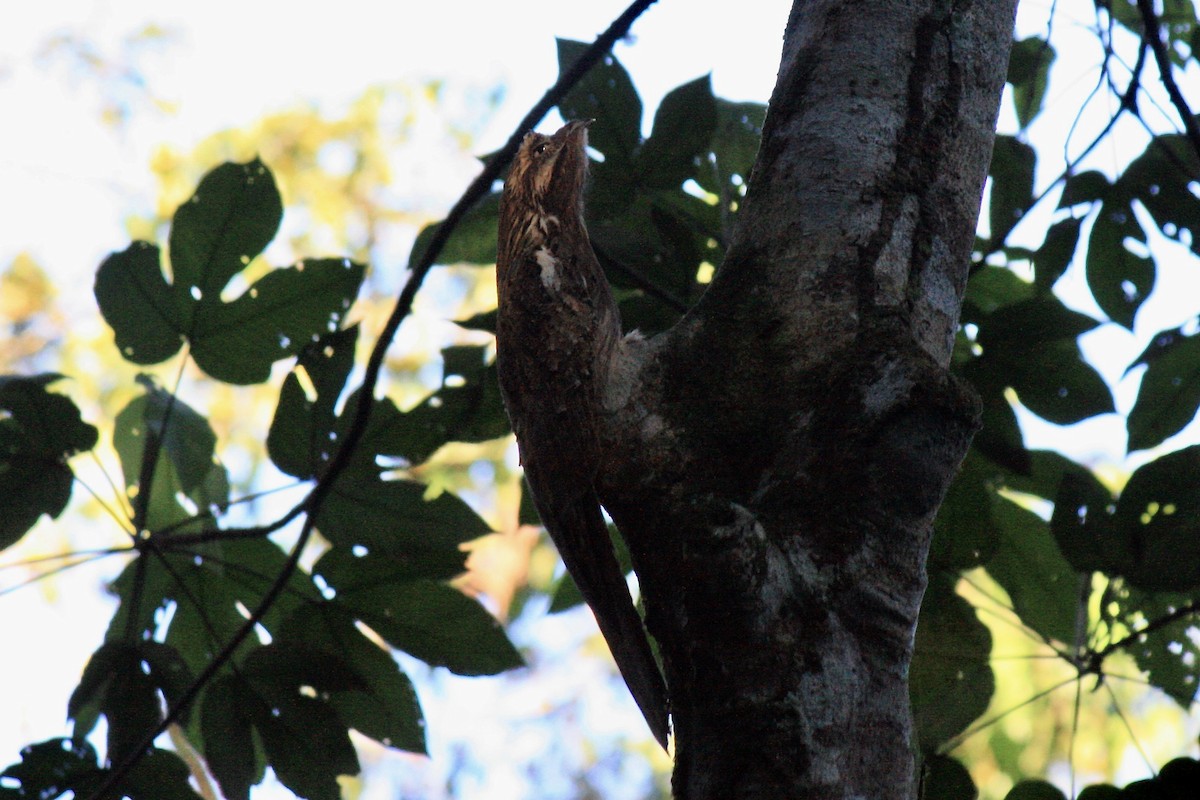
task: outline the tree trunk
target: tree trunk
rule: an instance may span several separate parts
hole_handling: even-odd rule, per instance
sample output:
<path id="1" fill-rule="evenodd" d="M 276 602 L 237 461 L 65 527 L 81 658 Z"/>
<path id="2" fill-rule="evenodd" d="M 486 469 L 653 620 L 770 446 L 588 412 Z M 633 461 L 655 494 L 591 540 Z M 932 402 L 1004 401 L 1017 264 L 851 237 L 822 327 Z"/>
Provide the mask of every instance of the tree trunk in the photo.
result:
<path id="1" fill-rule="evenodd" d="M 668 680 L 676 746 L 674 789 L 677 798 L 910 798 L 915 790 L 907 675 L 933 517 L 978 424 L 977 401 L 948 372 L 1009 48 L 1016 0 L 913 1 L 798 0 L 787 24 L 781 66 L 757 161 L 723 264 L 699 305 L 671 330 L 649 341 L 632 341 L 607 393 L 601 499 L 628 541 Z"/>

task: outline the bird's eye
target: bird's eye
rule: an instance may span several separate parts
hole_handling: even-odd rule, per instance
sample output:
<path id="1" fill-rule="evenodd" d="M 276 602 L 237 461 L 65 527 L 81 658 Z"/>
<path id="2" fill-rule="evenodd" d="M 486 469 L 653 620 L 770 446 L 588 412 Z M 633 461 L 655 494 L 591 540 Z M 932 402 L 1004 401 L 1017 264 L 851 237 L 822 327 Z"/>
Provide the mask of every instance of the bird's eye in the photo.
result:
<path id="1" fill-rule="evenodd" d="M 548 147 L 548 143 L 543 142 L 536 145 L 533 149 L 533 153 L 536 155 L 541 155 L 545 153 Z"/>

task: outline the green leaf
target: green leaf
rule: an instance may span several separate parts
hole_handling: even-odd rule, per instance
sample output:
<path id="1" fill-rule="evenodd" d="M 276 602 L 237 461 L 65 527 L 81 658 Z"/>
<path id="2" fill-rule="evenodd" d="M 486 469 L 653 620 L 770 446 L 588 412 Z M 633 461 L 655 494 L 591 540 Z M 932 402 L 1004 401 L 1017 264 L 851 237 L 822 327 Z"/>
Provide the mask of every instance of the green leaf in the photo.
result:
<path id="1" fill-rule="evenodd" d="M 1041 780 L 1022 780 L 1005 796 L 1005 800 L 1066 800 L 1062 792 L 1051 784 Z"/>
<path id="2" fill-rule="evenodd" d="M 339 602 L 391 644 L 433 666 L 443 666 L 460 675 L 491 675 L 523 665 L 523 660 L 506 637 L 500 624 L 477 602 L 451 587 L 431 580 L 399 580 L 388 583 L 339 585 L 336 576 L 328 575 Z"/>
<path id="3" fill-rule="evenodd" d="M 206 689 L 200 707 L 200 723 L 204 745 L 205 761 L 227 800 L 249 800 L 250 786 L 259 783 L 264 776 L 265 761 L 256 750 L 249 709 L 253 699 L 241 678 L 233 674 L 216 678 Z"/>
<path id="4" fill-rule="evenodd" d="M 495 264 L 497 253 L 497 230 L 499 215 L 499 192 L 493 192 L 483 198 L 465 214 L 454 229 L 445 245 L 437 257 L 436 264 Z M 410 253 L 409 264 L 412 269 L 422 261 L 433 237 L 443 223 L 439 222 L 428 225 L 421 230 Z"/>
<path id="5" fill-rule="evenodd" d="M 413 464 L 423 463 L 440 447 L 449 442 L 481 442 L 509 435 L 510 427 L 500 392 L 494 359 L 489 363 L 484 363 L 488 348 L 477 346 L 459 346 L 443 349 L 443 379 L 441 388 L 405 414 L 397 423 L 386 447 L 392 455 L 400 455 Z"/>
<path id="6" fill-rule="evenodd" d="M 1192 446 L 1154 459 L 1138 468 L 1130 478 L 1118 499 L 1112 521 L 1125 557 L 1116 567 L 1134 586 L 1149 591 L 1184 591 L 1200 588 L 1200 486 L 1195 478 L 1200 472 L 1200 446 Z"/>
<path id="7" fill-rule="evenodd" d="M 180 493 L 189 497 L 200 511 L 191 528 L 200 526 L 205 518 L 211 521 L 228 503 L 229 486 L 227 472 L 215 456 L 216 437 L 206 419 L 180 399 L 160 389 L 147 376 L 138 376 L 146 392 L 132 400 L 117 415 L 114 426 L 113 441 L 121 461 L 125 483 L 131 497 L 148 491 L 150 495 L 144 527 L 152 531 L 174 526 L 193 517 L 176 499 Z M 150 487 L 141 487 L 142 471 L 148 440 L 156 460 Z"/>
<path id="8" fill-rule="evenodd" d="M 982 357 L 970 365 L 969 373 L 977 385 L 994 386 L 1003 381 L 1013 387 L 1022 401 L 1031 411 L 1056 424 L 1070 424 L 1114 409 L 1110 391 L 1095 369 L 1084 361 L 1075 340 L 1081 334 L 1095 327 L 1097 322 L 1089 317 L 1066 309 L 1056 297 L 1046 294 L 1000 308 L 980 323 L 977 341 L 983 352 Z"/>
<path id="9" fill-rule="evenodd" d="M 1160 689 L 1186 710 L 1190 710 L 1200 684 L 1200 645 L 1190 633 L 1197 621 L 1197 613 L 1179 614 L 1178 610 L 1197 602 L 1196 593 L 1145 592 L 1129 585 L 1126 581 L 1117 580 L 1110 588 L 1107 597 L 1119 604 L 1119 618 L 1127 629 L 1140 632 L 1150 621 L 1165 620 L 1173 616 L 1174 620 L 1167 624 L 1160 624 L 1131 638 L 1126 649 L 1134 658 L 1139 668 L 1145 672 L 1150 683 Z"/>
<path id="10" fill-rule="evenodd" d="M 266 380 L 275 361 L 298 352 L 320 335 L 336 329 L 357 294 L 365 268 L 344 259 L 320 259 L 269 272 L 230 303 L 221 298 L 231 280 L 262 252 L 277 230 L 282 211 L 273 176 L 258 159 L 245 164 L 223 164 L 204 176 L 195 194 L 176 211 L 170 235 L 170 254 L 173 282 L 169 286 L 163 276 L 158 248 L 142 242 L 106 259 L 98 271 L 95 292 L 103 314 L 113 328 L 123 355 L 136 363 L 156 363 L 178 352 L 181 337 L 189 342 L 192 359 L 210 376 L 229 383 L 248 384 Z"/>
<path id="11" fill-rule="evenodd" d="M 969 773 L 960 761 L 949 756 L 941 755 L 931 755 L 925 759 L 923 766 L 923 782 L 920 800 L 976 800 L 978 793 Z"/>
<path id="12" fill-rule="evenodd" d="M 1103 200 L 1107 197 L 1110 188 L 1110 184 L 1106 176 L 1096 171 L 1085 171 L 1068 177 L 1065 182 L 1063 191 L 1058 205 L 1058 209 L 1069 208 L 1080 204 L 1091 203 Z"/>
<path id="13" fill-rule="evenodd" d="M 178 755 L 173 752 L 155 748 L 137 762 L 122 782 L 122 794 L 127 796 L 132 800 L 202 800 L 192 788 L 189 782 L 191 775 L 189 768 Z"/>
<path id="14" fill-rule="evenodd" d="M 597 167 L 597 172 L 611 170 L 628 171 L 632 165 L 636 150 L 641 140 L 640 133 L 642 104 L 628 74 L 614 56 L 608 54 L 579 81 L 559 103 L 560 113 L 565 120 L 595 119 L 589 130 L 589 145 L 604 154 L 605 161 Z M 580 42 L 563 39 L 557 39 L 560 77 L 580 58 L 590 45 Z"/>
<path id="15" fill-rule="evenodd" d="M 299 608 L 286 620 L 279 634 L 279 641 L 302 641 L 321 649 L 339 653 L 360 687 L 326 691 L 328 702 L 347 725 L 387 746 L 418 753 L 425 753 L 424 721 L 413 686 L 389 653 L 369 639 L 355 626 L 353 618 L 336 601 L 317 605 L 306 605 Z"/>
<path id="16" fill-rule="evenodd" d="M 1200 403 L 1200 336 L 1186 336 L 1181 329 L 1160 332 L 1146 349 L 1130 366 L 1149 365 L 1140 384 L 1137 399 L 1126 420 L 1129 452 L 1154 447 L 1180 431 L 1195 419 Z"/>
<path id="17" fill-rule="evenodd" d="M 169 245 L 177 308 L 183 309 L 183 331 L 193 333 L 192 321 L 198 302 L 215 303 L 230 280 L 265 249 L 276 233 L 282 217 L 282 204 L 273 177 L 258 158 L 244 164 L 225 163 L 206 173 L 193 196 L 177 209 L 172 222 Z"/>
<path id="18" fill-rule="evenodd" d="M 995 686 L 994 676 L 990 665 L 991 639 L 989 631 L 978 619 L 973 608 L 954 591 L 954 576 L 936 572 L 931 577 L 920 612 L 909 679 L 910 694 L 919 745 L 922 753 L 932 754 L 964 730 L 987 709 Z"/>
<path id="19" fill-rule="evenodd" d="M 712 171 L 702 168 L 697 171 L 697 181 L 704 189 L 728 200 L 739 199 L 747 183 L 758 152 L 766 110 L 766 106 L 759 103 L 736 103 L 716 98 L 717 125 L 711 141 L 711 151 L 715 161 Z"/>
<path id="20" fill-rule="evenodd" d="M 384 555 L 407 564 L 422 574 L 445 574 L 447 570 L 461 571 L 465 556 L 459 546 L 490 531 L 489 526 L 459 498 L 450 493 L 444 493 L 431 500 L 425 500 L 426 486 L 403 480 L 384 480 L 363 470 L 347 470 L 336 483 L 318 513 L 316 524 L 321 533 L 334 545 L 346 548 L 358 546 L 375 555 Z"/>
<path id="21" fill-rule="evenodd" d="M 1014 42 L 1011 51 L 1007 80 L 1013 87 L 1013 98 L 1020 127 L 1024 129 L 1041 111 L 1047 87 L 1049 70 L 1056 57 L 1055 49 L 1044 40 L 1036 36 Z"/>
<path id="22" fill-rule="evenodd" d="M 1047 523 L 1035 514 L 1006 499 L 998 498 L 993 510 L 993 516 L 1000 529 L 1000 544 L 994 556 L 986 564 L 987 571 L 1008 593 L 1014 610 L 1025 624 L 1046 638 L 1070 644 L 1075 642 L 1076 611 L 1082 599 L 1081 578 L 1060 553 Z"/>
<path id="23" fill-rule="evenodd" d="M 710 76 L 707 75 L 675 88 L 664 97 L 656 112 L 651 135 L 641 148 L 636 159 L 640 182 L 648 188 L 678 189 L 684 181 L 695 176 L 700 158 L 709 151 L 711 140 L 717 124 L 716 104 L 712 92 Z"/>
<path id="24" fill-rule="evenodd" d="M 1114 321 L 1132 330 L 1134 316 L 1153 289 L 1155 282 L 1155 264 L 1149 257 L 1136 254 L 1125 245 L 1126 239 L 1146 245 L 1146 235 L 1129 204 L 1107 200 L 1094 222 L 1089 239 L 1085 272 L 1089 288 L 1098 305 Z"/>
<path id="25" fill-rule="evenodd" d="M 978 322 L 1002 307 L 1028 300 L 1034 297 L 1034 286 L 1019 277 L 1009 268 L 998 266 L 985 265 L 969 278 L 964 303 L 964 322 Z"/>
<path id="26" fill-rule="evenodd" d="M 114 332 L 117 346 L 123 357 L 135 364 L 146 365 L 158 363 L 176 354 L 183 341 L 182 332 L 185 328 L 176 303 L 176 299 L 162 272 L 161 253 L 157 245 L 137 240 L 122 252 L 112 254 L 102 262 L 97 272 L 94 285 L 94 295 L 103 317 Z"/>
<path id="27" fill-rule="evenodd" d="M 145 736 L 162 721 L 162 710 L 154 681 L 141 669 L 142 657 L 136 646 L 108 641 L 93 654 L 84 670 L 80 684 L 73 693 L 68 704 L 68 716 L 76 721 L 75 740 L 82 740 L 91 730 L 99 713 L 107 720 L 107 758 L 110 763 L 119 763 L 137 750 Z"/>
<path id="28" fill-rule="evenodd" d="M 77 452 L 92 449 L 97 441 L 97 429 L 82 421 L 78 408 L 66 397 L 46 391 L 46 386 L 62 378 L 55 373 L 28 377 L 0 376 L 0 551 L 15 543 L 45 514 L 56 517 L 64 510 L 70 497 L 74 476 L 66 460 Z"/>
<path id="29" fill-rule="evenodd" d="M 260 737 L 269 762 L 280 782 L 297 795 L 308 800 L 341 800 L 341 791 L 337 781 L 338 775 L 357 775 L 360 769 L 357 755 L 345 724 L 327 703 L 305 696 L 295 696 L 268 708 L 260 704 L 255 705 L 254 725 Z"/>
<path id="30" fill-rule="evenodd" d="M 935 519 L 933 541 L 928 562 L 933 569 L 957 570 L 968 569 L 986 562 L 992 555 L 998 545 L 999 532 L 991 513 L 998 470 L 973 450 L 968 453 L 957 476 L 951 485 Z"/>
<path id="31" fill-rule="evenodd" d="M 0 788 L 0 797 L 50 799 L 71 792 L 77 797 L 88 797 L 103 779 L 103 772 L 99 767 L 96 753 L 87 741 L 64 738 L 55 738 L 27 746 L 21 750 L 21 761 L 6 768 L 0 775 L 4 788 Z M 12 787 L 13 782 L 19 783 L 19 788 Z M 12 795 L 3 794 L 7 789 Z"/>
<path id="32" fill-rule="evenodd" d="M 1117 181 L 1117 187 L 1125 194 L 1138 200 L 1145 208 L 1165 235 L 1188 245 L 1193 253 L 1200 254 L 1200 207 L 1190 187 L 1192 183 L 1191 176 L 1200 173 L 1200 160 L 1187 136 L 1183 134 L 1165 134 L 1157 137 L 1148 144 L 1144 152 L 1130 163 Z"/>
<path id="33" fill-rule="evenodd" d="M 300 353 L 296 367 L 285 379 L 278 404 L 267 437 L 268 454 L 277 467 L 286 474 L 303 479 L 313 478 L 332 457 L 337 442 L 331 435 L 337 426 L 336 404 L 352 369 L 358 329 L 357 325 L 321 338 L 305 347 Z M 300 375 L 305 375 L 315 392 L 315 397 L 310 400 L 300 381 Z"/>
<path id="34" fill-rule="evenodd" d="M 1078 247 L 1079 234 L 1084 218 L 1069 217 L 1052 225 L 1047 232 L 1042 246 L 1038 249 L 1035 259 L 1035 284 L 1040 292 L 1049 292 L 1070 264 Z"/>
<path id="35" fill-rule="evenodd" d="M 324 334 L 335 332 L 358 292 L 365 272 L 364 266 L 345 259 L 316 259 L 288 268 L 272 270 L 231 303 L 210 300 L 198 306 L 196 323 L 191 334 L 192 356 L 198 365 L 213 378 L 234 384 L 252 384 L 266 380 L 275 361 L 297 353 Z"/>
<path id="36" fill-rule="evenodd" d="M 1033 202 L 1034 169 L 1036 164 L 1036 155 L 1032 147 L 1011 136 L 998 135 L 996 139 L 989 173 L 993 179 L 989 205 L 991 240 L 994 246 L 1002 244 Z"/>

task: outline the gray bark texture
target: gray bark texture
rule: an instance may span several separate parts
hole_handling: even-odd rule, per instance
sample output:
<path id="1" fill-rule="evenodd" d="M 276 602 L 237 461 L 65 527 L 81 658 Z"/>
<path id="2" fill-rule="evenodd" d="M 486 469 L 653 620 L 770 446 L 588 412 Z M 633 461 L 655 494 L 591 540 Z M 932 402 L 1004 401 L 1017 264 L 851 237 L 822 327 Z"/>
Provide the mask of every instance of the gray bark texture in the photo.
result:
<path id="1" fill-rule="evenodd" d="M 916 791 L 907 677 L 933 519 L 978 424 L 977 400 L 948 371 L 1011 39 L 1016 0 L 797 0 L 787 25 L 780 68 L 760 150 L 724 261 L 702 301 L 675 328 L 650 340 L 626 339 L 606 388 L 600 497 L 629 544 L 667 676 L 676 749 L 674 796 L 686 800 L 750 798 L 911 798 Z"/>

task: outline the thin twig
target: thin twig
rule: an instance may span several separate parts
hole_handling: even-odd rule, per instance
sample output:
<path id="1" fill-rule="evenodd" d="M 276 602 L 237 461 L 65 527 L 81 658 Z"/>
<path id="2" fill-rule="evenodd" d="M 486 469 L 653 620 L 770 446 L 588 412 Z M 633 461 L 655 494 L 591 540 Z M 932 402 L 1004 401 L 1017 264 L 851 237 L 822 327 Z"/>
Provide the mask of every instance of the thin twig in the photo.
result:
<path id="1" fill-rule="evenodd" d="M 1142 16 L 1146 38 L 1154 54 L 1162 82 L 1177 112 L 1181 118 L 1187 138 L 1196 154 L 1200 159 L 1200 127 L 1173 76 L 1173 70 L 1165 42 L 1163 41 L 1158 17 L 1154 10 L 1152 0 L 1137 0 L 1137 4 Z"/>

